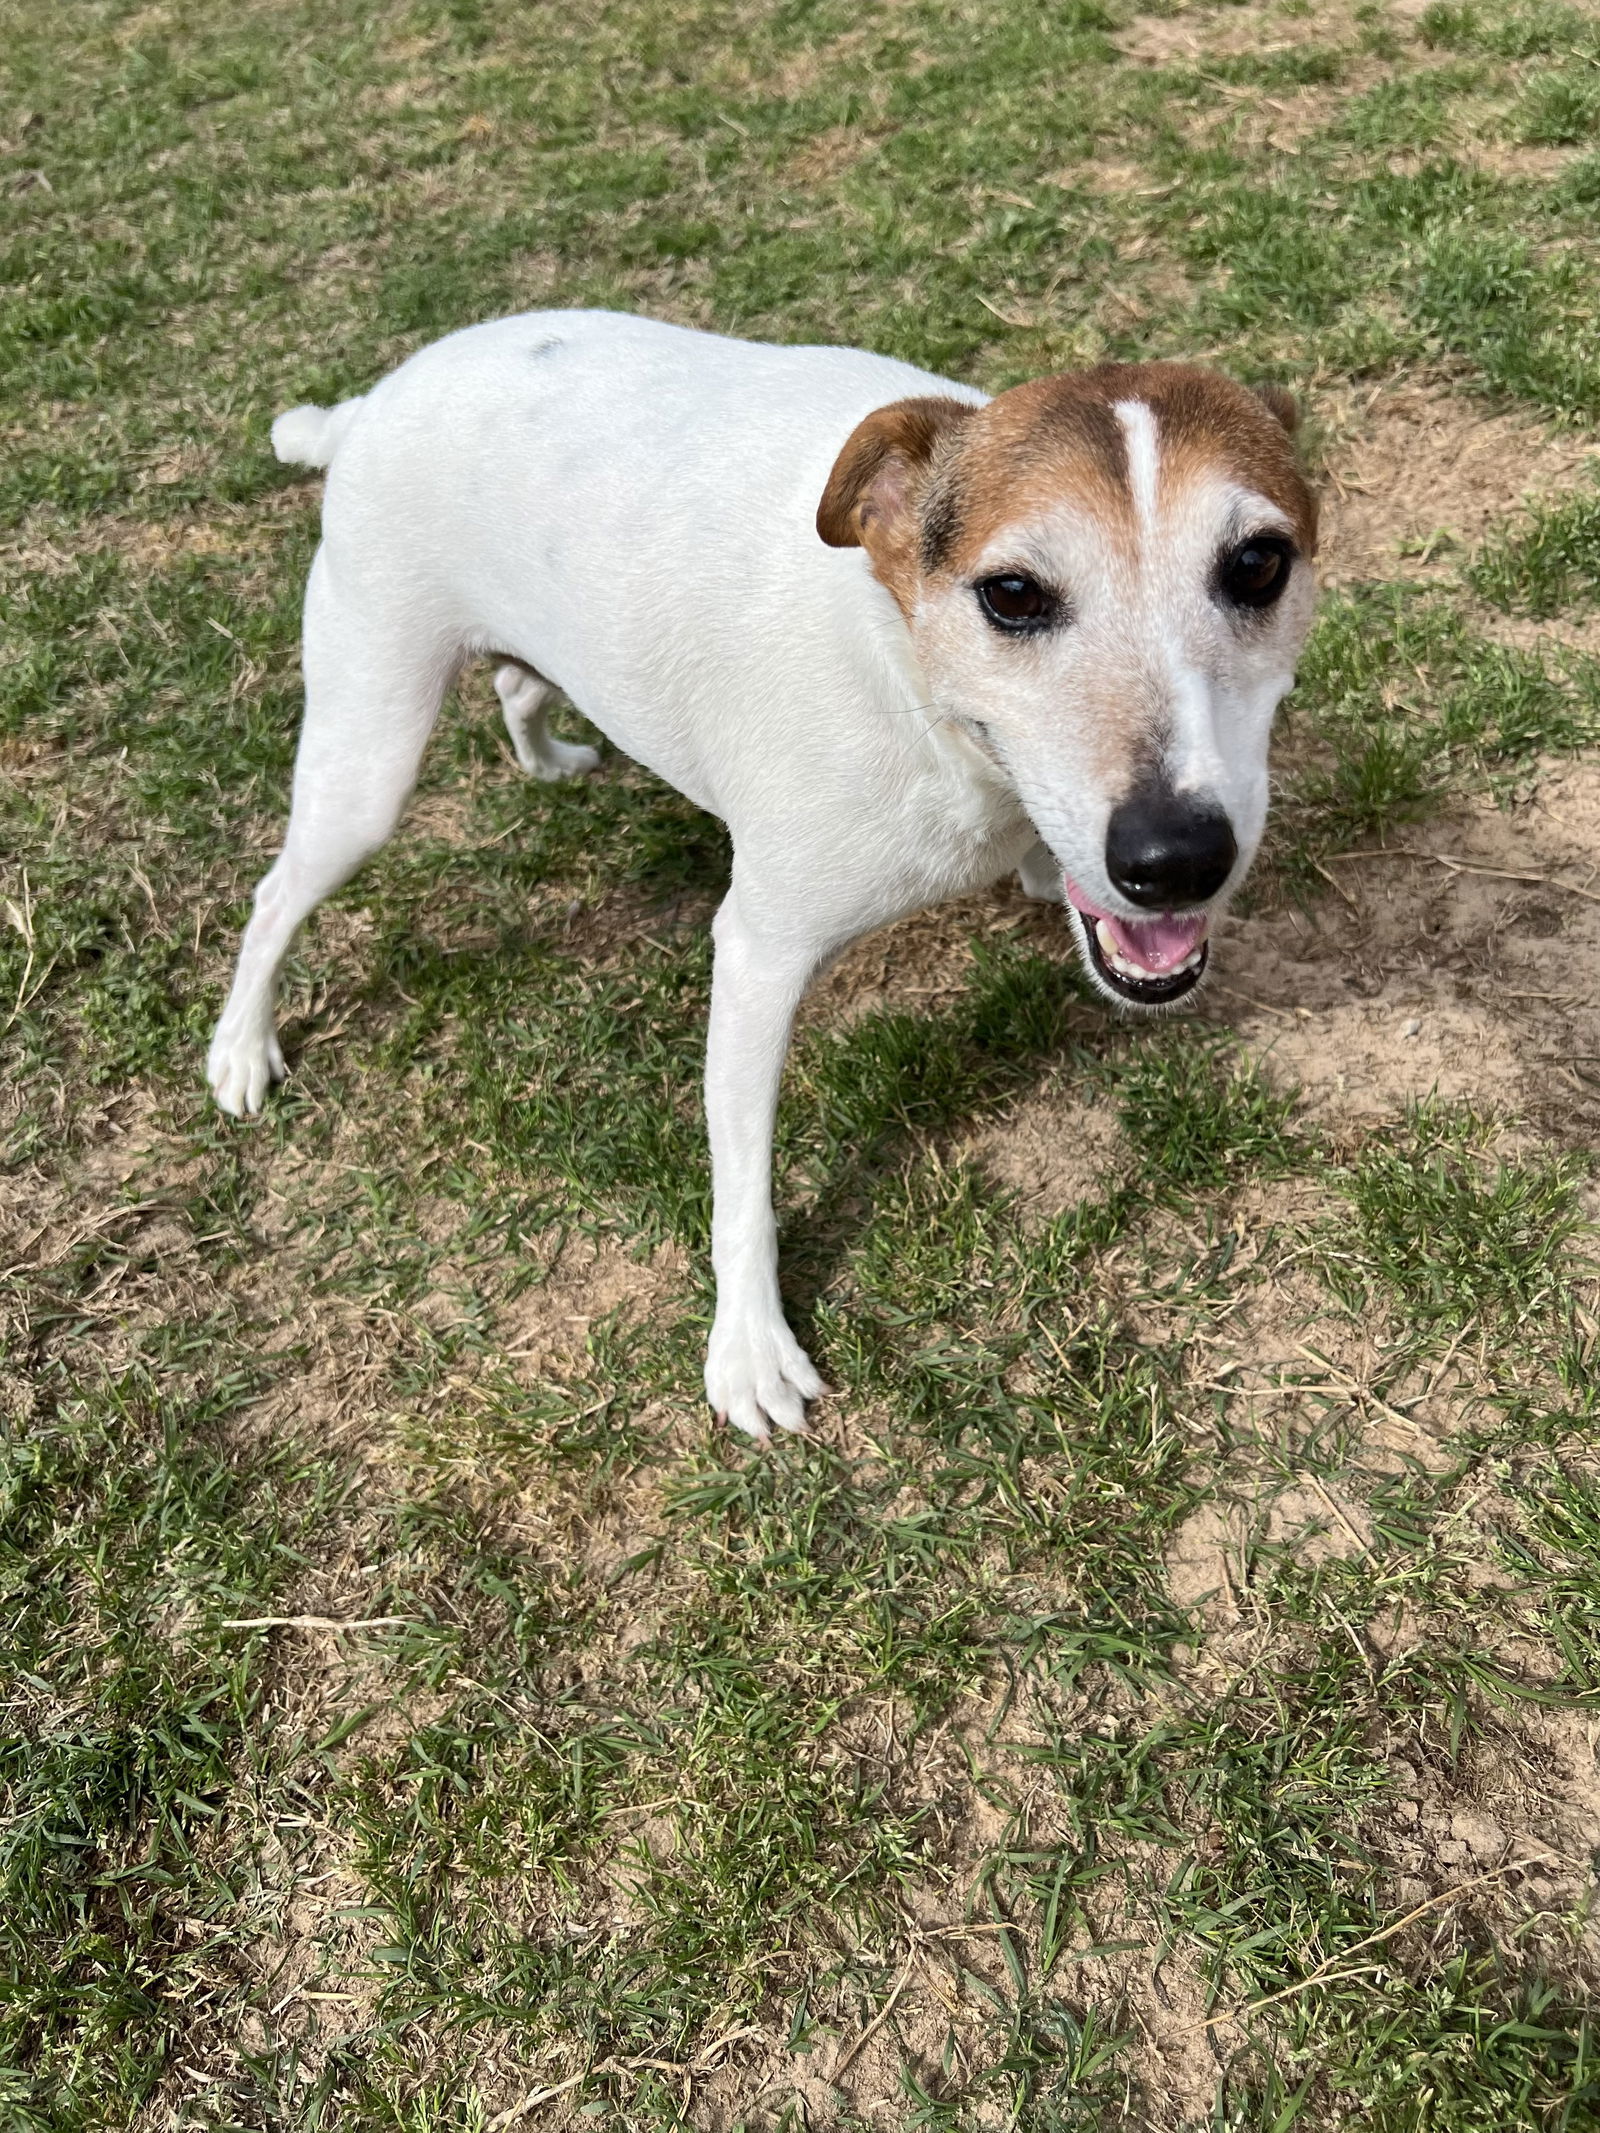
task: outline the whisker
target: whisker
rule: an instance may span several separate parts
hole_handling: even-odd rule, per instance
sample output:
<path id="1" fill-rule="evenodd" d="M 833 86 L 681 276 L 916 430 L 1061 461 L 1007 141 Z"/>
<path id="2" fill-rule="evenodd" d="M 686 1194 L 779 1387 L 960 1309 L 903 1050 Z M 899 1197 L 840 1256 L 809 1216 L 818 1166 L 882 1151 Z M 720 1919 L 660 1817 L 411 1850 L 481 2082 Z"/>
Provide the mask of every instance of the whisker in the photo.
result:
<path id="1" fill-rule="evenodd" d="M 941 725 L 953 722 L 959 714 L 942 708 L 935 702 L 923 704 L 917 704 L 896 708 L 925 717 L 923 739 L 931 737 Z"/>

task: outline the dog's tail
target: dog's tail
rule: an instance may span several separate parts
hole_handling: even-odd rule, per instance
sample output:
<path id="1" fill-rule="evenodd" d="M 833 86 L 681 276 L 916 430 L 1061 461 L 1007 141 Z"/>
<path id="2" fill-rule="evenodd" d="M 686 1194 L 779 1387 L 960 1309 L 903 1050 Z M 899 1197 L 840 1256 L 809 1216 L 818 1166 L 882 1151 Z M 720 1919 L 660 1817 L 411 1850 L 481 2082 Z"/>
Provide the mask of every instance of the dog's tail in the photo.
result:
<path id="1" fill-rule="evenodd" d="M 285 463 L 324 469 L 330 464 L 345 434 L 364 402 L 363 397 L 354 397 L 329 409 L 311 405 L 298 406 L 279 415 L 271 426 L 271 443 L 277 459 Z"/>

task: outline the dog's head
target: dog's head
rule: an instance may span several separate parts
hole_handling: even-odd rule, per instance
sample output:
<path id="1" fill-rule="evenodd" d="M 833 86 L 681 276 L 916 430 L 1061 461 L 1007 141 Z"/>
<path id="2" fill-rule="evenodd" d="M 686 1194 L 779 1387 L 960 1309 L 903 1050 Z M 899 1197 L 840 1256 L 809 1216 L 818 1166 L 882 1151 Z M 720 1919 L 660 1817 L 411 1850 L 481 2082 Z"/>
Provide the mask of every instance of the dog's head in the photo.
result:
<path id="1" fill-rule="evenodd" d="M 958 719 L 1003 767 L 1061 867 L 1090 974 L 1111 997 L 1158 1006 L 1190 990 L 1204 966 L 1208 926 L 1250 865 L 1265 823 L 1271 717 L 1289 687 L 1311 617 L 1317 505 L 1294 456 L 1294 402 L 1191 366 L 1109 366 L 1020 385 L 980 407 L 937 397 L 895 402 L 863 420 L 840 452 L 817 513 L 818 533 L 832 547 L 859 546 L 904 613 L 940 711 Z"/>

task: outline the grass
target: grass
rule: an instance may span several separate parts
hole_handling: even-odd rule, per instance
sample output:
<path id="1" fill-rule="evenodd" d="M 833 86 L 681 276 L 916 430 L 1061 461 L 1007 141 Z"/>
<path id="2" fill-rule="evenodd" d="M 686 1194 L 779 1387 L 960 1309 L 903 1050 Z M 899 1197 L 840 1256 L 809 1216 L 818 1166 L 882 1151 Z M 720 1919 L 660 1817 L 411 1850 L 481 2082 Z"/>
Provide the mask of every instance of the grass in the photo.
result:
<path id="1" fill-rule="evenodd" d="M 1471 1114 L 1443 1114 L 1425 1105 L 1408 1117 L 1398 1141 L 1365 1152 L 1350 1174 L 1351 1232 L 1334 1252 L 1331 1277 L 1356 1309 L 1386 1287 L 1399 1313 L 1415 1328 L 1434 1327 L 1449 1338 L 1465 1324 L 1513 1335 L 1518 1324 L 1543 1321 L 1558 1304 L 1567 1249 L 1583 1220 L 1574 1203 L 1574 1187 L 1587 1166 L 1571 1159 L 1487 1164 L 1476 1158 Z"/>
<path id="2" fill-rule="evenodd" d="M 1475 559 L 1472 577 L 1473 588 L 1494 607 L 1543 619 L 1589 605 L 1594 600 L 1600 560 L 1600 499 L 1582 494 L 1529 511 L 1526 524 L 1508 530 Z"/>
<path id="3" fill-rule="evenodd" d="M 1219 5 L 845 8 L 838 0 L 657 0 L 535 16 L 502 0 L 252 0 L 234 9 L 16 0 L 0 118 L 6 632 L 0 648 L 0 1090 L 0 2123 L 21 2129 L 708 2127 L 1576 2129 L 1600 2124 L 1590 1854 L 1600 1835 L 1590 1715 L 1599 1686 L 1591 1061 L 1574 1032 L 1509 995 L 1438 1054 L 1464 1096 L 1363 1066 L 1364 1001 L 1430 1033 L 1457 995 L 1414 992 L 1415 944 L 1347 853 L 1462 837 L 1594 763 L 1593 503 L 1584 484 L 1526 506 L 1517 469 L 1481 542 L 1389 543 L 1390 567 L 1330 594 L 1285 725 L 1274 827 L 1241 940 L 1310 941 L 1337 994 L 1213 995 L 1207 1018 L 1128 1029 L 1088 999 L 1052 916 L 997 894 L 864 950 L 801 1030 L 778 1128 L 784 1283 L 837 1397 L 810 1439 L 761 1456 L 717 1434 L 694 1398 L 709 1305 L 698 1073 L 721 831 L 627 765 L 552 791 L 513 774 L 481 675 L 462 685 L 405 835 L 307 930 L 284 988 L 292 1079 L 260 1126 L 235 1130 L 201 1101 L 198 1066 L 246 899 L 280 824 L 297 718 L 296 627 L 315 501 L 265 450 L 273 411 L 357 388 L 433 334 L 523 304 L 619 303 L 743 334 L 858 340 L 992 387 L 1077 361 L 1189 353 L 1298 387 L 1328 461 L 1375 394 L 1424 390 L 1454 423 L 1513 413 L 1531 440 L 1596 418 L 1596 15 L 1572 6 Z M 1485 948 L 1578 875 L 1491 863 L 1483 921 L 1436 919 L 1469 1005 Z M 1323 1048 L 1357 1086 L 1354 1109 L 1321 1100 Z"/>

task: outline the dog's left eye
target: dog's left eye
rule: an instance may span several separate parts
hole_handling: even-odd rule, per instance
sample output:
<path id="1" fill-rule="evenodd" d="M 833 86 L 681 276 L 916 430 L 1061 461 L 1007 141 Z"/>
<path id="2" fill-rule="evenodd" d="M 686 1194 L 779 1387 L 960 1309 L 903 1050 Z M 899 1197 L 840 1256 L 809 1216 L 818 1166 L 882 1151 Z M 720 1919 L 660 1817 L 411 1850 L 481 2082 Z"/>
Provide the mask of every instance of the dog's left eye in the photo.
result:
<path id="1" fill-rule="evenodd" d="M 1056 597 L 1030 577 L 1020 573 L 1003 573 L 979 582 L 974 589 L 985 618 L 996 627 L 1009 633 L 1027 633 L 1047 628 L 1056 615 L 1058 604 Z"/>
<path id="2" fill-rule="evenodd" d="M 1218 579 L 1223 596 L 1235 604 L 1252 608 L 1264 608 L 1276 602 L 1287 587 L 1294 552 L 1291 542 L 1279 536 L 1263 535 L 1247 539 L 1223 556 Z"/>

